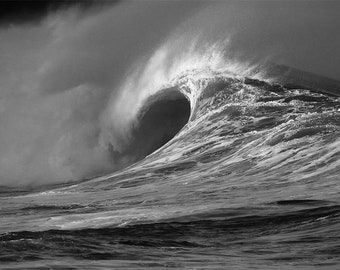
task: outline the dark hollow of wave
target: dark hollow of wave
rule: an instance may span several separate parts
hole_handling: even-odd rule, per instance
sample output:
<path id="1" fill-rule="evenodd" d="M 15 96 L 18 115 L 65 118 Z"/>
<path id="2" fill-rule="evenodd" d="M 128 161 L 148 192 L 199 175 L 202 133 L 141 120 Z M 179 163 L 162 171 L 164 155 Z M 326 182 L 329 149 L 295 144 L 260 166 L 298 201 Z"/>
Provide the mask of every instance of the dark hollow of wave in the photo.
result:
<path id="1" fill-rule="evenodd" d="M 138 123 L 134 128 L 132 135 L 132 139 L 124 152 L 129 156 L 133 156 L 136 161 L 142 159 L 164 145 L 174 137 L 183 127 L 188 122 L 190 115 L 190 102 L 180 91 L 175 88 L 170 88 L 154 95 L 147 99 L 143 107 L 141 108 L 138 119 Z"/>

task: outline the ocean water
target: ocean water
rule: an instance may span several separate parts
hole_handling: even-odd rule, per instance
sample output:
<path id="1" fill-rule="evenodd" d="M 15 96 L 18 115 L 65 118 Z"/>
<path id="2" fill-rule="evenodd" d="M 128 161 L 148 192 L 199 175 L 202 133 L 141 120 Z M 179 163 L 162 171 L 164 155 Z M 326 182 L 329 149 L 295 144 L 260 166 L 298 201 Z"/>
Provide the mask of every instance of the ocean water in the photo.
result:
<path id="1" fill-rule="evenodd" d="M 302 86 L 251 78 L 233 73 L 199 69 L 181 74 L 168 86 L 147 98 L 139 114 L 139 123 L 134 134 L 134 142 L 127 153 L 140 149 L 137 162 L 107 175 L 74 183 L 29 190 L 3 189 L 0 195 L 0 269 L 255 269 L 340 269 L 340 99 L 335 95 Z"/>

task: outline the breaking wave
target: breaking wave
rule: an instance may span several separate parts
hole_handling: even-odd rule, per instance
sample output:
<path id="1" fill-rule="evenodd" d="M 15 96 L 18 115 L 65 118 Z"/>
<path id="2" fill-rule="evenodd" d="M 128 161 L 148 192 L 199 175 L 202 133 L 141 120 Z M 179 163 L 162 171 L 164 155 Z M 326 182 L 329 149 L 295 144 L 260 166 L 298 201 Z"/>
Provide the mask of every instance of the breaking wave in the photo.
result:
<path id="1" fill-rule="evenodd" d="M 85 12 L 74 8 L 49 15 L 36 25 L 1 28 L 2 50 L 1 60 L 6 67 L 0 75 L 0 186 L 26 189 L 57 184 L 73 183 L 105 175 L 129 166 L 149 155 L 164 145 L 181 130 L 193 125 L 200 117 L 201 98 L 209 92 L 213 81 L 220 85 L 232 78 L 245 81 L 250 78 L 260 81 L 259 86 L 277 82 L 290 90 L 302 83 L 308 89 L 319 89 L 334 92 L 338 87 L 337 82 L 305 73 L 291 72 L 292 68 L 282 68 L 269 64 L 272 56 L 271 52 L 260 53 L 259 44 L 250 50 L 244 44 L 251 44 L 243 35 L 248 37 L 250 29 L 259 36 L 259 16 L 245 16 L 250 19 L 239 24 L 233 13 L 248 14 L 249 10 L 240 3 L 240 7 L 226 5 L 228 16 L 219 10 L 225 10 L 224 3 L 206 4 L 200 3 L 196 5 L 163 2 L 158 4 L 150 2 L 129 4 L 123 3 Z M 238 31 L 236 25 L 242 27 L 244 23 L 250 28 L 246 32 Z M 154 16 L 164 17 L 155 26 Z M 267 29 L 269 34 L 275 32 L 275 24 Z M 132 23 L 133 27 L 125 29 L 118 26 Z M 177 17 L 183 19 L 174 25 Z M 308 12 L 308 20 L 312 18 Z"/>
<path id="2" fill-rule="evenodd" d="M 259 72 L 255 73 L 253 67 L 229 60 L 226 55 L 227 41 L 223 41 L 212 44 L 203 44 L 197 40 L 185 47 L 186 39 L 173 38 L 160 47 L 147 61 L 140 63 L 136 69 L 129 71 L 113 100 L 109 103 L 102 119 L 105 127 L 103 141 L 110 146 L 110 153 L 113 157 L 114 163 L 124 167 L 141 159 L 159 148 L 175 136 L 178 132 L 193 116 L 198 98 L 208 83 L 222 77 L 243 76 L 250 73 L 254 77 L 259 77 Z M 179 52 L 178 47 L 183 49 Z"/>

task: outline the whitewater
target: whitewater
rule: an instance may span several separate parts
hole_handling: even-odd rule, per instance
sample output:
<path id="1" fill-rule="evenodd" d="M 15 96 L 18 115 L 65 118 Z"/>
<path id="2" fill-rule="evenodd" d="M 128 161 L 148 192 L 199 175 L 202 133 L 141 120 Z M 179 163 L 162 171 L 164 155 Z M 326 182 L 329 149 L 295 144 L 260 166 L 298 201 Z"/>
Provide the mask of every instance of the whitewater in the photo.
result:
<path id="1" fill-rule="evenodd" d="M 8 150 L 1 160 L 0 221 L 0 269 L 283 269 L 339 269 L 340 253 L 340 113 L 339 82 L 322 76 L 266 61 L 241 60 L 231 53 L 232 35 L 213 40 L 201 35 L 189 36 L 175 30 L 149 54 L 134 59 L 113 89 L 101 91 L 104 85 L 85 83 L 66 91 L 42 95 L 39 89 L 32 100 L 28 98 L 17 106 L 23 106 L 23 127 L 29 120 L 36 129 L 25 137 L 16 137 L 20 142 L 14 149 L 22 148 L 22 159 Z M 53 17 L 54 40 L 45 51 L 62 52 L 68 57 L 70 45 L 79 44 L 71 39 L 65 25 L 56 23 Z M 42 85 L 53 92 L 50 71 L 56 70 L 66 78 L 53 54 L 38 70 Z M 37 134 L 41 127 L 26 114 L 25 102 L 37 107 L 31 117 L 46 122 L 51 131 Z M 83 24 L 87 26 L 100 20 L 95 17 Z M 25 79 L 25 86 L 37 83 Z M 37 149 L 34 156 L 30 154 L 32 149 Z M 6 130 L 3 134 L 11 142 Z"/>

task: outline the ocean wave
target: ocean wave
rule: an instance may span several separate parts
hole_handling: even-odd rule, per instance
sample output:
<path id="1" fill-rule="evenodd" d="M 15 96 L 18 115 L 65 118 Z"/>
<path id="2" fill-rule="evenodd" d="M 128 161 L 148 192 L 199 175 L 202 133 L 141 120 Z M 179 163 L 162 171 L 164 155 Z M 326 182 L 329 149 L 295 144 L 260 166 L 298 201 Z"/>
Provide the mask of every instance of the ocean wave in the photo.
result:
<path id="1" fill-rule="evenodd" d="M 315 266 L 338 267 L 340 210 L 339 204 L 340 142 L 340 83 L 335 80 L 270 62 L 267 58 L 256 61 L 246 55 L 238 55 L 232 47 L 233 36 L 223 35 L 213 38 L 207 34 L 185 33 L 185 22 L 151 49 L 128 56 L 118 55 L 127 50 L 116 46 L 110 37 L 108 46 L 104 41 L 111 33 L 112 20 L 123 5 L 80 18 L 73 12 L 60 19 L 57 15 L 37 27 L 38 35 L 45 31 L 53 34 L 42 41 L 43 52 L 35 52 L 39 57 L 29 61 L 29 70 L 38 70 L 38 74 L 21 74 L 25 92 L 6 96 L 9 106 L 0 107 L 2 120 L 0 143 L 5 147 L 0 149 L 0 261 L 17 268 L 52 267 L 99 268 L 126 267 L 146 269 L 170 267 L 195 269 L 203 265 L 218 269 L 231 265 L 236 268 L 289 269 L 293 266 L 309 269 Z M 129 57 L 128 68 L 117 65 L 120 58 Z M 94 45 L 87 47 L 87 43 L 100 30 Z M 93 47 L 102 47 L 104 52 L 98 50 L 92 55 Z"/>

